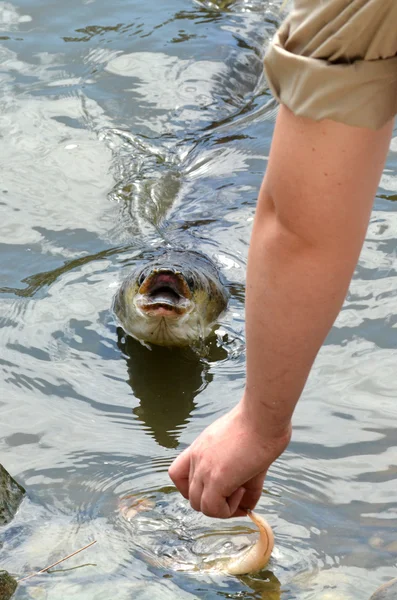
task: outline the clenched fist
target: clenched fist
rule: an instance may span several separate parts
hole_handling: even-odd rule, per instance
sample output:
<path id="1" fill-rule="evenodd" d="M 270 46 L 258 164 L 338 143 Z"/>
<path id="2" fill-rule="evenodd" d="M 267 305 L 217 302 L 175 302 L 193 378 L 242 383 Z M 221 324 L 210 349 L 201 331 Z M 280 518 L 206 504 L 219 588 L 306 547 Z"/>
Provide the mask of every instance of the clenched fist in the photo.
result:
<path id="1" fill-rule="evenodd" d="M 192 445 L 176 458 L 169 470 L 170 477 L 183 496 L 190 501 L 192 508 L 210 517 L 225 518 L 245 515 L 247 509 L 253 509 L 259 500 L 267 471 L 271 464 L 285 449 L 291 437 L 291 425 L 280 435 L 273 437 L 247 413 L 242 402 L 225 415 L 217 420 L 202 432 Z"/>

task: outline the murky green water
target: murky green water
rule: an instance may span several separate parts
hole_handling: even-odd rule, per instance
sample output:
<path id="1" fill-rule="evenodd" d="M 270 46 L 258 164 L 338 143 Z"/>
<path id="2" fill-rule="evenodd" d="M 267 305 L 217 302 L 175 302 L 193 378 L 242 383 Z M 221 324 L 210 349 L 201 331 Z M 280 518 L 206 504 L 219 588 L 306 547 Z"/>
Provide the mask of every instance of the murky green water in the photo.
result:
<path id="1" fill-rule="evenodd" d="M 264 0 L 223 1 L 217 4 L 187 0 L 135 1 L 73 0 L 63 3 L 47 0 L 22 0 L 16 5 L 0 2 L 0 130 L 1 198 L 0 242 L 1 388 L 0 460 L 31 494 L 12 523 L 0 532 L 0 565 L 19 576 L 44 567 L 96 538 L 97 544 L 59 567 L 62 572 L 39 576 L 20 586 L 15 598 L 56 599 L 277 599 L 294 600 L 367 599 L 379 583 L 397 574 L 397 374 L 396 329 L 397 137 L 393 142 L 362 255 L 345 306 L 321 353 L 295 417 L 295 435 L 287 453 L 272 467 L 259 508 L 275 529 L 277 547 L 268 571 L 253 577 L 237 578 L 179 571 L 161 566 L 162 557 L 181 568 L 212 553 L 227 552 L 231 534 L 247 532 L 245 520 L 223 523 L 195 514 L 170 485 L 166 470 L 174 457 L 210 422 L 238 400 L 244 384 L 244 275 L 251 223 L 272 133 L 275 109 L 262 76 L 261 56 L 279 18 L 278 6 Z M 164 241 L 204 251 L 221 264 L 233 297 L 207 358 L 199 358 L 191 351 L 147 350 L 118 333 L 109 309 L 116 286 L 143 249 L 158 248 Z M 127 522 L 119 513 L 118 499 L 129 494 L 144 494 L 156 500 L 156 509 Z"/>

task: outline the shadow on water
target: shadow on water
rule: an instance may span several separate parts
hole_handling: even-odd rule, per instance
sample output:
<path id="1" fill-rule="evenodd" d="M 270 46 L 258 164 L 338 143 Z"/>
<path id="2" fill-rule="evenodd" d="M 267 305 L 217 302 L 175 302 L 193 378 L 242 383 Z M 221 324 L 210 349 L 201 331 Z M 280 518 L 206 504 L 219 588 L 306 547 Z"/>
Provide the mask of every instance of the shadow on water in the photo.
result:
<path id="1" fill-rule="evenodd" d="M 155 346 L 148 348 L 129 336 L 125 337 L 124 331 L 118 327 L 118 346 L 126 358 L 128 374 L 128 382 L 132 389 L 135 397 L 140 401 L 140 405 L 132 410 L 136 417 L 143 423 L 157 443 L 166 448 L 176 448 L 179 443 L 179 436 L 190 417 L 196 406 L 195 397 L 203 391 L 212 380 L 213 376 L 210 370 L 210 363 L 227 358 L 226 350 L 217 346 L 215 341 L 210 342 L 208 348 L 209 356 L 204 359 L 191 348 L 170 348 Z"/>

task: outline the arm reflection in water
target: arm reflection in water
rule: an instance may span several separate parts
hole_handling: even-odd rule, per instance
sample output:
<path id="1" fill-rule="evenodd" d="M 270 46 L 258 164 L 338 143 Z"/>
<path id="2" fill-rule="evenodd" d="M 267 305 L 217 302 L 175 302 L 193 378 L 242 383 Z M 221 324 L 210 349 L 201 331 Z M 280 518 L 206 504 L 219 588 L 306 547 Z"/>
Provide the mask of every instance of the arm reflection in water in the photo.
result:
<path id="1" fill-rule="evenodd" d="M 196 405 L 194 400 L 199 393 L 205 389 L 214 376 L 209 371 L 211 362 L 222 360 L 228 356 L 226 350 L 217 346 L 215 341 L 209 344 L 209 356 L 203 358 L 190 348 L 170 348 L 158 346 L 154 346 L 150 349 L 145 347 L 133 338 L 126 336 L 122 328 L 117 328 L 118 346 L 126 358 L 129 382 L 135 397 L 140 401 L 140 405 L 133 409 L 133 413 L 143 424 L 153 438 L 162 446 L 168 448 L 176 448 L 179 443 L 179 437 Z"/>

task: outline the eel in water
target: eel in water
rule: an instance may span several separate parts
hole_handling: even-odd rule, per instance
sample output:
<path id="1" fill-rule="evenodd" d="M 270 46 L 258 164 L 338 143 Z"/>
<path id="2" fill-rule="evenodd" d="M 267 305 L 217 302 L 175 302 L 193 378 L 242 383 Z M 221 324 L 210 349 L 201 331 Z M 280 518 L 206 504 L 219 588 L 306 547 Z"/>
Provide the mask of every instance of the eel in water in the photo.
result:
<path id="1" fill-rule="evenodd" d="M 260 515 L 250 510 L 247 510 L 247 515 L 259 530 L 259 537 L 253 545 L 237 554 L 228 557 L 222 556 L 199 566 L 194 569 L 221 573 L 237 576 L 257 572 L 264 568 L 269 561 L 274 545 L 274 537 L 272 529 L 265 519 Z M 143 497 L 139 498 L 133 495 L 129 495 L 119 499 L 119 509 L 121 514 L 127 521 L 131 521 L 135 519 L 138 513 L 149 511 L 155 507 L 155 503 L 152 499 Z M 163 556 L 160 561 L 156 560 L 156 564 L 160 564 L 166 568 L 175 569 L 175 564 L 169 560 L 169 557 Z"/>
<path id="2" fill-rule="evenodd" d="M 242 575 L 259 571 L 266 566 L 270 558 L 274 545 L 274 536 L 270 526 L 263 517 L 258 514 L 251 511 L 246 511 L 252 522 L 259 528 L 259 537 L 256 543 L 246 551 L 227 561 L 221 570 L 231 575 Z"/>

